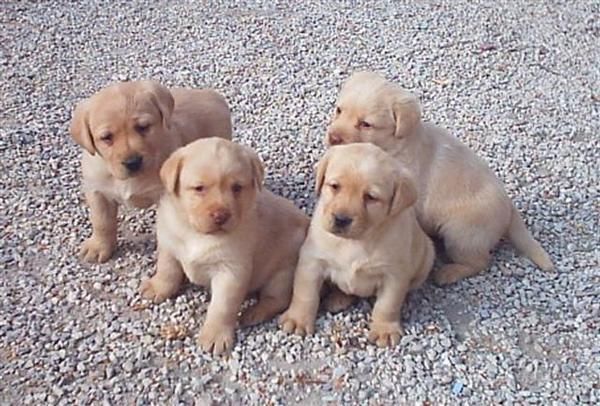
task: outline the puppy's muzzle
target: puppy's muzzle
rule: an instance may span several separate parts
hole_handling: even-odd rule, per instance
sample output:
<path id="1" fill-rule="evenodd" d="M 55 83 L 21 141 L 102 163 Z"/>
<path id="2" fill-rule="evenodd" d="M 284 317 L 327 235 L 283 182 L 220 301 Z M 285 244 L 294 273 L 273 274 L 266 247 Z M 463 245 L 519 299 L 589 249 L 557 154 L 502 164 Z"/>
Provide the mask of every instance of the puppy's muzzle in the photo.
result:
<path id="1" fill-rule="evenodd" d="M 123 166 L 129 171 L 127 172 L 133 173 L 138 172 L 142 167 L 143 161 L 143 157 L 139 155 L 133 155 L 122 161 Z"/>
<path id="2" fill-rule="evenodd" d="M 215 225 L 219 226 L 223 226 L 224 225 L 228 222 L 231 217 L 231 212 L 225 209 L 219 209 L 210 213 L 210 217 L 211 217 Z"/>
<path id="3" fill-rule="evenodd" d="M 333 146 L 343 144 L 344 141 L 342 136 L 336 132 L 330 132 L 328 135 L 328 141 L 329 145 Z"/>
<path id="4" fill-rule="evenodd" d="M 343 232 L 344 231 L 352 224 L 353 220 L 352 218 L 342 214 L 333 214 L 333 223 L 335 231 L 339 231 Z"/>

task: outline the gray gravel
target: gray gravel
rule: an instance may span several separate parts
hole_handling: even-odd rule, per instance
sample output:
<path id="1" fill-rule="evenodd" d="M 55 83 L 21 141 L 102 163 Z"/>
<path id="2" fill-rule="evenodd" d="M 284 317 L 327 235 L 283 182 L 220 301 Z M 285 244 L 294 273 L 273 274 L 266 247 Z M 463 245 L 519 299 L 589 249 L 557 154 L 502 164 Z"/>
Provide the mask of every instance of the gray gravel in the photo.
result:
<path id="1" fill-rule="evenodd" d="M 482 404 L 491 403 L 592 404 L 600 402 L 599 164 L 600 158 L 600 7 L 598 1 L 526 1 L 322 2 L 209 2 L 151 0 L 91 2 L 1 1 L 0 8 L 0 269 L 0 403 L 5 404 L 312 404 Z M 207 305 L 207 293 L 193 288 L 159 306 L 142 302 L 136 291 L 140 278 L 152 274 L 155 259 L 154 210 L 122 212 L 118 255 L 105 265 L 84 265 L 73 256 L 90 230 L 80 191 L 79 152 L 66 131 L 74 103 L 114 80 L 154 78 L 171 85 L 216 87 L 227 96 L 235 117 L 235 139 L 256 148 L 268 166 L 267 185 L 312 212 L 312 165 L 322 152 L 324 130 L 340 83 L 355 69 L 376 69 L 421 95 L 427 119 L 449 128 L 494 167 L 533 231 L 555 260 L 556 273 L 542 273 L 506 246 L 500 246 L 488 272 L 443 290 L 430 284 L 411 295 L 403 316 L 407 334 L 398 347 L 386 351 L 367 344 L 365 336 L 370 305 L 366 300 L 342 314 L 319 316 L 317 335 L 305 340 L 279 332 L 274 322 L 240 332 L 231 357 L 212 360 L 193 343 Z"/>

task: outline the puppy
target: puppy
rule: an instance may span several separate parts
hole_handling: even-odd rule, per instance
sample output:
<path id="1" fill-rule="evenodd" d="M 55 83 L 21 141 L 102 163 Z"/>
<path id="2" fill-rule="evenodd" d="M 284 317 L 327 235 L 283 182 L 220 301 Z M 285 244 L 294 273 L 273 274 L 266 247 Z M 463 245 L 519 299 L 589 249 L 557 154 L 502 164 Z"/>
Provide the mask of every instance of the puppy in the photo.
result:
<path id="1" fill-rule="evenodd" d="M 293 298 L 290 307 L 279 319 L 284 331 L 303 335 L 312 333 L 319 304 L 319 292 L 324 281 L 330 281 L 346 294 L 364 297 L 376 296 L 368 338 L 380 346 L 397 345 L 403 332 L 399 317 L 408 291 L 419 287 L 427 278 L 434 260 L 433 243 L 420 227 L 413 208 L 418 195 L 414 184 L 392 157 L 373 144 L 353 144 L 330 148 L 318 164 L 316 188 L 320 197 L 311 222 L 306 240 L 302 246 L 294 284 Z M 334 300 L 337 304 L 351 302 L 343 299 L 343 294 L 337 291 Z"/>
<path id="2" fill-rule="evenodd" d="M 169 89 L 153 81 L 136 81 L 114 84 L 101 90 L 90 98 L 83 101 L 76 107 L 70 127 L 71 136 L 83 149 L 82 164 L 83 188 L 90 213 L 93 235 L 83 243 L 79 255 L 88 262 L 104 262 L 110 258 L 116 246 L 117 236 L 117 211 L 120 204 L 143 209 L 157 202 L 162 190 L 159 174 L 160 165 L 175 149 L 201 137 L 216 136 L 231 139 L 231 122 L 230 111 L 224 98 L 213 90 Z"/>
<path id="3" fill-rule="evenodd" d="M 196 141 L 176 151 L 164 164 L 159 173 L 167 191 L 160 202 L 157 214 L 158 259 L 156 275 L 142 283 L 140 288 L 143 296 L 158 302 L 174 295 L 178 290 L 185 276 L 193 283 L 211 288 L 212 296 L 204 324 L 198 337 L 198 342 L 204 350 L 219 354 L 230 349 L 234 338 L 234 330 L 241 304 L 248 293 L 259 292 L 257 304 L 245 310 L 241 318 L 242 325 L 251 325 L 270 319 L 289 305 L 292 290 L 293 274 L 309 222 L 307 216 L 290 202 L 262 189 L 263 167 L 259 157 L 249 148 L 219 138 L 209 138 Z"/>
<path id="4" fill-rule="evenodd" d="M 506 237 L 521 251 L 543 270 L 550 270 L 554 267 L 549 256 L 528 231 L 521 216 L 512 203 L 500 181 L 485 163 L 457 139 L 436 126 L 422 122 L 420 103 L 414 95 L 374 73 L 361 72 L 352 75 L 342 87 L 327 135 L 327 144 L 332 145 L 360 142 L 368 142 L 378 145 L 403 163 L 417 182 L 418 198 L 416 209 L 420 224 L 429 235 L 442 238 L 451 263 L 445 265 L 434 274 L 435 281 L 441 285 L 450 284 L 486 269 L 490 259 L 490 252 L 502 237 Z"/>

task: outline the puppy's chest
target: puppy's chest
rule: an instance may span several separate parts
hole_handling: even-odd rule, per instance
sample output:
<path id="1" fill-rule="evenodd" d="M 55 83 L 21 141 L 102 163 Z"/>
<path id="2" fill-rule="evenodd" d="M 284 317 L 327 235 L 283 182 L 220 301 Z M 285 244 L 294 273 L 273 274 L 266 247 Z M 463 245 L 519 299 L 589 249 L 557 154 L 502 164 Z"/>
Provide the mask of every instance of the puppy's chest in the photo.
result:
<path id="1" fill-rule="evenodd" d="M 175 255 L 180 262 L 186 275 L 191 282 L 198 285 L 209 287 L 211 279 L 217 272 L 230 271 L 237 269 L 239 264 L 234 260 L 237 256 L 231 253 L 237 251 L 217 239 L 205 238 L 192 238 L 175 243 L 171 248 Z"/>
<path id="2" fill-rule="evenodd" d="M 162 191 L 162 187 L 158 179 L 154 180 L 147 180 L 113 181 L 113 186 L 108 193 L 115 200 L 121 204 L 129 207 L 140 208 L 146 208 L 157 202 Z"/>
<path id="3" fill-rule="evenodd" d="M 336 256 L 334 260 L 329 263 L 328 276 L 344 293 L 365 297 L 373 296 L 381 285 L 382 278 L 381 265 L 362 252 L 359 252 L 354 255 L 342 255 Z"/>

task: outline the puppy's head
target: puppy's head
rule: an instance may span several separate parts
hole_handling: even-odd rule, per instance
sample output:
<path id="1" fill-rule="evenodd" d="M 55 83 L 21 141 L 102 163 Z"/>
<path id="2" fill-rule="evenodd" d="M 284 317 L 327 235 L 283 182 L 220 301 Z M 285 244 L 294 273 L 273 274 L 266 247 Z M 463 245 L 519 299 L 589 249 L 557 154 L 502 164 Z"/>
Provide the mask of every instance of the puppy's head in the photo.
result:
<path id="1" fill-rule="evenodd" d="M 153 81 L 137 81 L 114 84 L 101 90 L 90 98 L 79 103 L 75 110 L 70 127 L 70 132 L 74 140 L 90 154 L 102 157 L 114 177 L 122 180 L 150 172 L 157 173 L 161 163 L 161 147 L 164 143 L 163 139 L 167 136 L 170 119 L 174 106 L 173 97 L 167 88 Z"/>
<path id="2" fill-rule="evenodd" d="M 352 75 L 343 85 L 337 101 L 333 117 L 327 131 L 326 142 L 329 146 L 361 142 L 369 142 L 389 151 L 398 141 L 413 134 L 421 122 L 421 108 L 417 97 L 399 86 L 392 83 L 376 73 L 368 72 L 359 72 Z"/>
<path id="3" fill-rule="evenodd" d="M 344 238 L 360 239 L 363 234 L 381 225 L 388 217 L 397 215 L 416 201 L 417 193 L 414 183 L 401 169 L 392 157 L 377 146 L 366 142 L 331 147 L 317 165 L 316 189 L 320 197 L 318 209 L 322 227 L 329 232 Z"/>
<path id="4" fill-rule="evenodd" d="M 179 201 L 188 221 L 198 232 L 207 234 L 228 232 L 236 228 L 255 204 L 257 192 L 261 190 L 264 173 L 263 166 L 257 154 L 247 147 L 219 138 L 208 138 L 198 140 L 174 152 L 165 162 L 160 171 L 160 177 L 167 191 Z"/>

